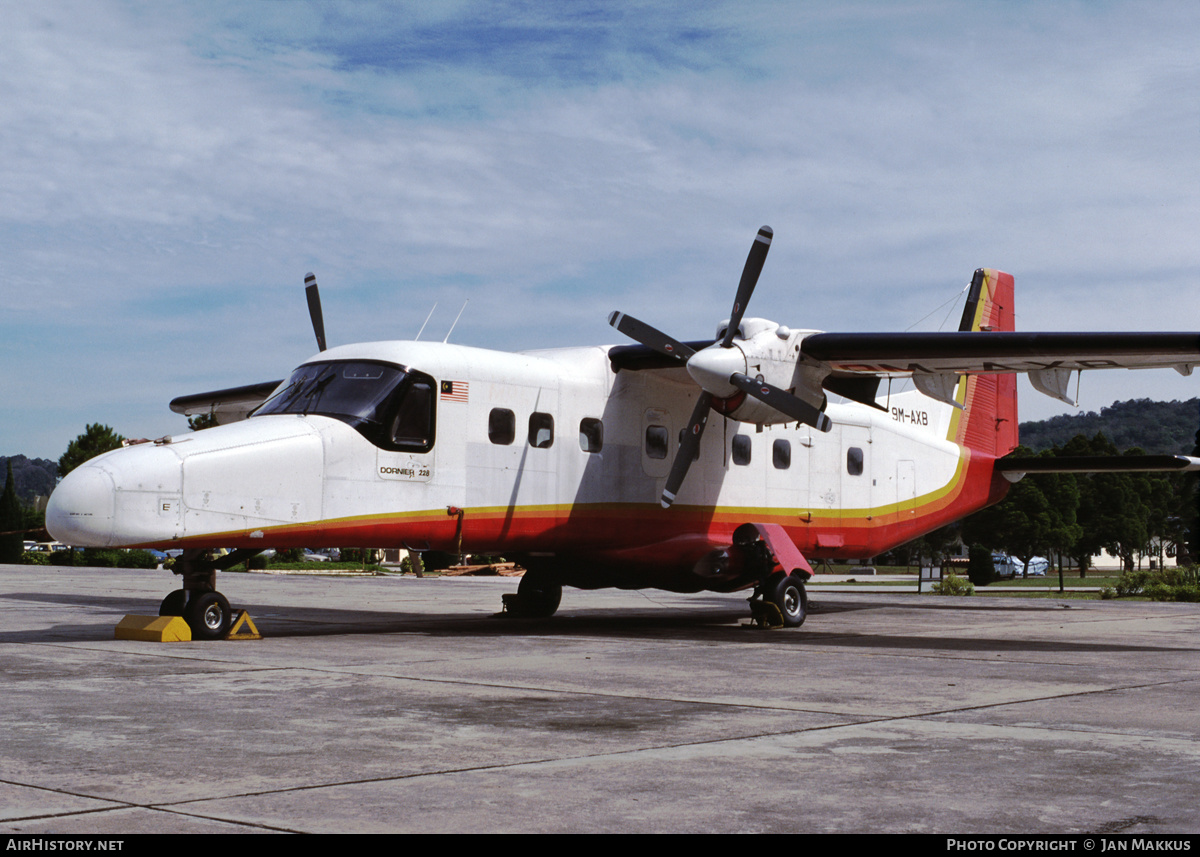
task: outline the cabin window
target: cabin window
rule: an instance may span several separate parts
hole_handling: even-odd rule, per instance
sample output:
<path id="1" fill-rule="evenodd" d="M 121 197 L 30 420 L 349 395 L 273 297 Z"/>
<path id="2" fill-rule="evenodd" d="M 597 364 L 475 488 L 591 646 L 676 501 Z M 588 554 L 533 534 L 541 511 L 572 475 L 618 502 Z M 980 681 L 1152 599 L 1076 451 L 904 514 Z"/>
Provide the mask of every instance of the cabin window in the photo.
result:
<path id="1" fill-rule="evenodd" d="M 645 451 L 648 458 L 655 459 L 665 459 L 668 454 L 669 435 L 665 427 L 657 425 L 651 425 L 646 428 L 645 441 Z"/>
<path id="2" fill-rule="evenodd" d="M 515 438 L 515 415 L 513 411 L 501 408 L 493 408 L 489 414 L 488 433 L 489 439 L 493 444 L 502 445 L 511 445 Z"/>
<path id="3" fill-rule="evenodd" d="M 530 415 L 529 421 L 528 440 L 530 445 L 536 448 L 548 448 L 552 446 L 554 437 L 553 430 L 553 417 L 547 413 L 535 412 Z"/>
<path id="4" fill-rule="evenodd" d="M 858 447 L 850 447 L 847 452 L 847 468 L 849 475 L 856 476 L 863 474 L 864 464 L 864 457 L 863 450 Z"/>
<path id="5" fill-rule="evenodd" d="M 791 460 L 791 448 L 790 441 L 783 439 L 777 439 L 773 442 L 772 453 L 772 461 L 773 465 L 776 469 L 785 470 L 790 468 Z"/>
<path id="6" fill-rule="evenodd" d="M 750 464 L 751 458 L 752 438 L 747 435 L 735 435 L 732 442 L 732 457 L 734 464 L 744 466 Z"/>
<path id="7" fill-rule="evenodd" d="M 603 424 L 599 419 L 591 418 L 585 418 L 580 422 L 579 431 L 579 440 L 581 449 L 586 452 L 593 453 L 600 452 L 603 446 Z"/>
<path id="8" fill-rule="evenodd" d="M 376 447 L 395 451 L 428 452 L 434 444 L 435 434 L 436 382 L 429 376 L 397 365 L 368 360 L 315 361 L 298 367 L 287 381 L 252 413 L 253 417 L 276 414 L 317 415 L 340 420 L 353 428 Z"/>

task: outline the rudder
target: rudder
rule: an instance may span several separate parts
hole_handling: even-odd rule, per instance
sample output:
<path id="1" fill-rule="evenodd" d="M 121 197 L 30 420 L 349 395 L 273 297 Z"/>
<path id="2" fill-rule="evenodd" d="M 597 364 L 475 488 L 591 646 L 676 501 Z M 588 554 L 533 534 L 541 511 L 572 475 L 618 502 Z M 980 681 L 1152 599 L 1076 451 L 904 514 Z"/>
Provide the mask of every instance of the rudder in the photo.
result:
<path id="1" fill-rule="evenodd" d="M 964 409 L 952 434 L 953 440 L 975 451 L 998 457 L 1006 455 L 1018 445 L 1018 426 L 1016 376 L 1012 373 L 968 376 L 959 391 L 959 400 Z M 959 329 L 963 332 L 1015 331 L 1014 295 L 1015 285 L 1013 275 L 992 269 L 978 269 L 974 274 Z"/>

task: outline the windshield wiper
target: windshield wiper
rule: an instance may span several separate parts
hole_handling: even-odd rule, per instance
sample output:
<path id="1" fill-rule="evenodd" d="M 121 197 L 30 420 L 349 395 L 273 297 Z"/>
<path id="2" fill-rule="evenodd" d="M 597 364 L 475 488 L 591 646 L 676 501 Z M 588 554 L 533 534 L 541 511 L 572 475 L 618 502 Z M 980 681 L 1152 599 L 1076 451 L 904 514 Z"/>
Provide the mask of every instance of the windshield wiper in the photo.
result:
<path id="1" fill-rule="evenodd" d="M 311 411 L 316 409 L 316 405 L 320 400 L 329 384 L 333 381 L 337 374 L 336 370 L 330 369 L 326 374 L 314 380 L 310 386 L 301 394 L 305 400 L 301 413 L 306 415 Z"/>

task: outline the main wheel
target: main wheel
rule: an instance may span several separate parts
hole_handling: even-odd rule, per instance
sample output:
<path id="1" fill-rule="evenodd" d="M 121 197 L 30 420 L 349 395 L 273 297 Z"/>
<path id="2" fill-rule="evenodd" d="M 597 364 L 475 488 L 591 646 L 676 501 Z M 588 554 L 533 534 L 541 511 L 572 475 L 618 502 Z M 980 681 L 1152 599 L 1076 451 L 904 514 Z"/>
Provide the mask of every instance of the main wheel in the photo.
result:
<path id="1" fill-rule="evenodd" d="M 193 596 L 185 609 L 185 618 L 192 631 L 193 639 L 222 639 L 228 633 L 232 618 L 232 609 L 227 599 L 220 592 L 208 591 Z"/>
<path id="2" fill-rule="evenodd" d="M 764 596 L 779 608 L 785 627 L 799 627 L 805 620 L 808 608 L 807 595 L 804 585 L 796 575 L 776 574 L 769 582 Z"/>
<path id="3" fill-rule="evenodd" d="M 185 599 L 186 595 L 185 590 L 181 589 L 170 592 L 162 601 L 159 610 L 159 616 L 183 616 Z"/>
<path id="4" fill-rule="evenodd" d="M 542 575 L 526 572 L 519 583 L 518 592 L 519 611 L 521 616 L 542 618 L 554 615 L 561 601 L 562 589 L 560 584 Z"/>

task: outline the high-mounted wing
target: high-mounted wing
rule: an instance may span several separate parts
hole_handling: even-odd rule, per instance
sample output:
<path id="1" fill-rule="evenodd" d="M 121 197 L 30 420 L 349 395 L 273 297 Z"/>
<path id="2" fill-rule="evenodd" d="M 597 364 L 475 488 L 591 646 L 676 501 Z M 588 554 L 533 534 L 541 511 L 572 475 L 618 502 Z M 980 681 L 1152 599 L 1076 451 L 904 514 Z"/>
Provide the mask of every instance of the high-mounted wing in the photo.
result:
<path id="1" fill-rule="evenodd" d="M 825 372 L 823 388 L 859 401 L 874 402 L 873 385 L 883 377 L 911 377 L 920 391 L 951 404 L 958 376 L 973 374 L 1027 373 L 1035 389 L 1073 405 L 1067 389 L 1071 373 L 1103 368 L 1172 368 L 1189 376 L 1200 359 L 1200 332 L 1104 333 L 1016 332 L 1012 324 L 1012 276 L 998 271 L 980 269 L 975 272 L 959 331 L 940 333 L 814 333 L 804 338 L 800 349 L 802 361 Z"/>
<path id="2" fill-rule="evenodd" d="M 1067 391 L 1072 372 L 1110 368 L 1146 369 L 1171 368 L 1189 376 L 1200 359 L 1200 334 L 1188 332 L 1161 333 L 953 332 L 947 333 L 815 333 L 803 339 L 800 353 L 808 360 L 829 368 L 823 388 L 859 401 L 864 401 L 847 382 L 886 377 L 911 377 L 921 392 L 952 404 L 954 384 L 959 376 L 972 374 L 1026 373 L 1037 390 L 1072 405 L 1077 404 Z"/>
<path id="3" fill-rule="evenodd" d="M 1200 334 L 1189 332 L 1161 333 L 1099 332 L 1095 333 L 1023 332 L 949 332 L 945 333 L 815 333 L 803 339 L 801 354 L 830 366 L 834 373 L 848 375 L 905 376 L 915 374 L 981 374 L 1059 370 L 1075 371 L 1104 368 L 1175 368 L 1187 376 L 1200 360 Z"/>
<path id="4" fill-rule="evenodd" d="M 178 397 L 170 402 L 171 411 L 187 416 L 211 414 L 215 417 L 218 424 L 225 424 L 245 419 L 252 410 L 262 404 L 283 381 L 272 381 L 209 392 Z"/>

